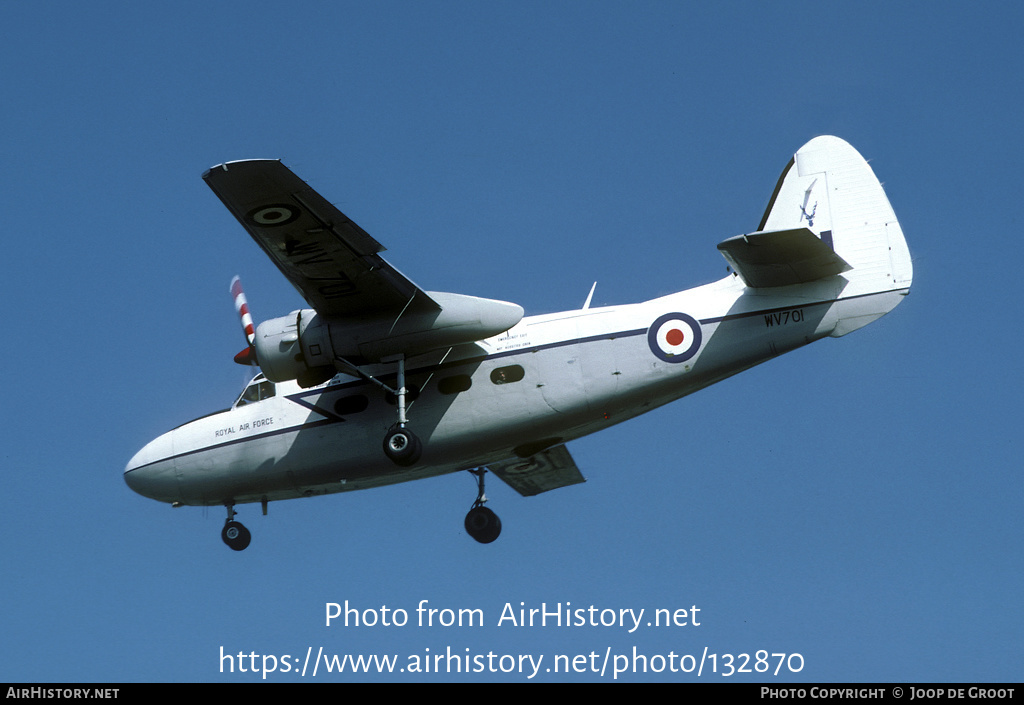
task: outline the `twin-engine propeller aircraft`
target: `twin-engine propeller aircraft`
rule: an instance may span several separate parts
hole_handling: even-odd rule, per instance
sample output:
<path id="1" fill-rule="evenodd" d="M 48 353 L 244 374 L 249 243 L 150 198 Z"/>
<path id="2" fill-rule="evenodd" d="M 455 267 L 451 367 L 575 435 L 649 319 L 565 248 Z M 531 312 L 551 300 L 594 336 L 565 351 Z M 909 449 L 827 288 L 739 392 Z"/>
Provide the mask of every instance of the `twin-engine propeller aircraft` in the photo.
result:
<path id="1" fill-rule="evenodd" d="M 892 310 L 910 290 L 913 266 L 900 226 L 875 174 L 856 150 L 837 137 L 823 136 L 804 144 L 785 168 L 756 231 L 724 240 L 718 245 L 732 272 L 720 281 L 637 304 L 583 309 L 528 317 L 517 304 L 456 294 L 423 291 L 379 256 L 383 246 L 276 160 L 232 161 L 207 170 L 204 180 L 312 307 L 254 326 L 238 279 L 231 286 L 249 346 L 234 359 L 261 369 L 231 408 L 184 424 L 150 442 L 129 461 L 124 474 L 127 484 L 139 494 L 174 505 L 225 505 L 228 514 L 221 538 L 235 551 L 247 548 L 251 533 L 235 519 L 235 505 L 280 500 L 369 488 L 469 469 L 478 479 L 478 494 L 464 522 L 468 534 L 483 544 L 497 539 L 502 523 L 484 503 L 484 475 L 488 469 L 525 497 L 585 481 L 564 444 L 694 392 L 780 354 L 827 336 L 842 337 Z"/>

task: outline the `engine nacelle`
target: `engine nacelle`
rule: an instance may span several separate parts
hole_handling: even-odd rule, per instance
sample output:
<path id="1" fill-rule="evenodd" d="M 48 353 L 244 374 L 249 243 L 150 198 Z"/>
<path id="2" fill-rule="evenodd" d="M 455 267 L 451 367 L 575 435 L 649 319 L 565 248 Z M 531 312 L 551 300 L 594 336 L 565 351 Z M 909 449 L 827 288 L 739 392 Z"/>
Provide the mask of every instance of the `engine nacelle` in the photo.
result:
<path id="1" fill-rule="evenodd" d="M 274 382 L 281 382 L 289 380 L 308 380 L 312 371 L 305 361 L 300 340 L 301 330 L 306 327 L 304 323 L 317 315 L 311 308 L 293 312 L 287 316 L 271 319 L 260 324 L 257 328 L 253 343 L 256 353 L 256 358 L 266 378 Z M 333 365 L 330 372 L 333 376 Z"/>
<path id="2" fill-rule="evenodd" d="M 324 319 L 311 309 L 304 309 L 260 324 L 256 330 L 254 345 L 261 370 L 270 381 L 279 382 L 295 379 L 303 386 L 312 386 L 327 380 L 338 370 L 347 369 L 337 358 L 356 364 L 374 363 L 399 355 L 409 357 L 441 348 L 474 342 L 500 334 L 516 325 L 523 318 L 522 306 L 506 302 L 450 293 L 428 292 L 429 296 L 440 305 L 441 311 L 401 315 L 397 321 L 389 318 L 373 318 L 362 320 Z"/>

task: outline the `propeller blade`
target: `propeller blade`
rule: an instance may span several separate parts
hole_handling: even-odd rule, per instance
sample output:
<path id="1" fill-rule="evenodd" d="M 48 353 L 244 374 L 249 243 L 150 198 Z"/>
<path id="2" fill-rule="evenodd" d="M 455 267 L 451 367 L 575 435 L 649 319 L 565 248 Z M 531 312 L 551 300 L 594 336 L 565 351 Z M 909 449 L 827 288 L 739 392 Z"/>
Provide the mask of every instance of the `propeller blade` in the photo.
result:
<path id="1" fill-rule="evenodd" d="M 233 358 L 236 363 L 244 365 L 254 365 L 258 364 L 254 347 L 255 333 L 253 322 L 245 295 L 241 285 L 240 279 L 237 275 L 231 280 L 230 291 L 234 301 L 236 311 L 240 317 L 241 323 L 248 345 L 247 349 L 243 350 Z"/>

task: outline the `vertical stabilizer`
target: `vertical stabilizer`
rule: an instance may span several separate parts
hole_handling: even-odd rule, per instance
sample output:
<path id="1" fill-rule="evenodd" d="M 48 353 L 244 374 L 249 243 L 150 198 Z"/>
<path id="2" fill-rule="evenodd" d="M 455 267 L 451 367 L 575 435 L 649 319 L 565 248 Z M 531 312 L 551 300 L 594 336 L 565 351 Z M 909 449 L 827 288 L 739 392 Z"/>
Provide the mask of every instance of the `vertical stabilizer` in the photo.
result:
<path id="1" fill-rule="evenodd" d="M 839 276 L 847 281 L 837 305 L 838 322 L 831 335 L 840 336 L 865 325 L 891 310 L 909 291 L 913 275 L 911 258 L 899 223 L 879 181 L 866 161 L 852 146 L 837 137 L 823 136 L 813 139 L 798 150 L 782 175 L 759 227 L 759 231 L 778 231 L 807 228 L 851 267 Z"/>

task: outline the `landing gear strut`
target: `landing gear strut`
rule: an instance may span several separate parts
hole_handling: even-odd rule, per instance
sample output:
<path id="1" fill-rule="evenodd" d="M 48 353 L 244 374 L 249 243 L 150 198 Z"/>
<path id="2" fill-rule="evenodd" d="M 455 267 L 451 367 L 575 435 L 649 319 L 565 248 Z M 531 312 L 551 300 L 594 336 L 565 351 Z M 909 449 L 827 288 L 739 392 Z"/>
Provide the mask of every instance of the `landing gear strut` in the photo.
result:
<path id="1" fill-rule="evenodd" d="M 383 441 L 384 454 L 397 465 L 405 467 L 415 464 L 420 458 L 422 451 L 422 445 L 418 437 L 408 429 L 407 410 L 407 397 L 410 390 L 406 387 L 404 354 L 399 356 L 382 360 L 382 362 L 397 362 L 397 376 L 396 389 L 392 389 L 378 379 L 366 373 L 340 356 L 335 359 L 351 372 L 381 388 L 386 392 L 395 396 L 397 408 L 397 423 L 390 428 Z"/>
<path id="2" fill-rule="evenodd" d="M 390 428 L 383 442 L 384 453 L 396 464 L 403 467 L 413 465 L 421 456 L 422 446 L 419 440 L 411 431 L 407 429 L 406 402 L 408 391 L 405 380 L 405 356 L 400 356 L 397 360 L 397 389 L 393 391 L 396 397 L 398 412 L 398 422 Z"/>
<path id="3" fill-rule="evenodd" d="M 251 539 L 251 535 L 248 529 L 242 524 L 233 520 L 236 513 L 233 508 L 233 504 L 226 504 L 228 516 L 221 533 L 222 539 L 227 546 L 236 551 L 243 551 L 250 543 Z"/>
<path id="4" fill-rule="evenodd" d="M 477 476 L 478 490 L 478 495 L 471 509 L 467 514 L 464 523 L 467 533 L 479 543 L 491 543 L 497 539 L 501 531 L 501 522 L 499 517 L 491 510 L 483 505 L 487 501 L 484 492 L 484 479 L 486 467 L 468 471 Z"/>

